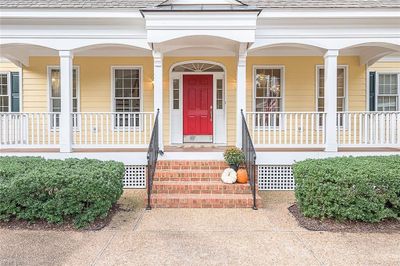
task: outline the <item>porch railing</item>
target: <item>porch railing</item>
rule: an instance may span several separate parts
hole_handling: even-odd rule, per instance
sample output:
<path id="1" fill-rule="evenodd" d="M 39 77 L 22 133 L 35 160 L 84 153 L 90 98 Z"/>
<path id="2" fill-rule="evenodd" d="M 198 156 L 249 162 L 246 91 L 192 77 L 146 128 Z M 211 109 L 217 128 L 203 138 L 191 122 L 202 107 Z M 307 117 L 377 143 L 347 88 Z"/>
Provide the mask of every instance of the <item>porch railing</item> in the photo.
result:
<path id="1" fill-rule="evenodd" d="M 148 150 L 147 157 L 148 164 L 147 167 L 147 205 L 146 209 L 151 211 L 151 198 L 153 182 L 154 176 L 156 169 L 158 157 L 159 151 L 160 153 L 159 144 L 159 125 L 158 120 L 159 114 L 159 110 L 157 110 L 156 118 L 155 119 Z"/>
<path id="2" fill-rule="evenodd" d="M 380 147 L 389 146 L 400 145 L 400 112 L 341 112 L 337 114 L 337 129 L 338 145 L 341 146 L 382 146 Z"/>
<path id="3" fill-rule="evenodd" d="M 246 119 L 243 113 L 243 110 L 241 110 L 242 122 L 242 151 L 244 152 L 245 156 L 245 163 L 247 171 L 252 192 L 253 200 L 253 209 L 255 210 L 257 209 L 256 202 L 256 153 L 252 140 L 246 121 Z"/>
<path id="4" fill-rule="evenodd" d="M 0 141 L 1 147 L 53 147 L 59 145 L 59 134 L 58 125 L 60 117 L 60 113 L 40 112 L 32 112 L 30 113 L 0 113 Z"/>
<path id="5" fill-rule="evenodd" d="M 82 113 L 72 113 L 73 127 L 73 147 L 139 147 L 146 148 L 150 141 L 150 137 L 153 121 L 154 113 L 146 112 L 125 113 L 119 112 L 100 112 Z"/>
<path id="6" fill-rule="evenodd" d="M 326 114 L 318 112 L 248 112 L 246 116 L 247 125 L 250 127 L 250 133 L 255 146 L 262 147 L 262 146 L 271 147 L 281 147 L 286 146 L 309 147 L 313 146 L 318 147 L 322 147 L 325 143 Z"/>

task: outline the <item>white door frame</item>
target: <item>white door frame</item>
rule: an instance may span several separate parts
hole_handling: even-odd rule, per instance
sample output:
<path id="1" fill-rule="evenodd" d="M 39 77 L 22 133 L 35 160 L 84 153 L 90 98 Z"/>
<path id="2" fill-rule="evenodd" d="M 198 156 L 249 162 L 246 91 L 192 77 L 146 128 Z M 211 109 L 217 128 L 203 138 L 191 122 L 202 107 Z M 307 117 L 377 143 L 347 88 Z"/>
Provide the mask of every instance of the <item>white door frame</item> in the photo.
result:
<path id="1" fill-rule="evenodd" d="M 219 63 L 214 62 L 210 61 L 195 60 L 193 61 L 185 61 L 176 63 L 171 66 L 169 73 L 169 90 L 170 100 L 169 98 L 170 106 L 170 145 L 183 144 L 183 77 L 185 75 L 213 75 L 213 139 L 212 144 L 221 144 L 223 145 L 227 143 L 227 120 L 226 95 L 227 89 L 226 70 L 225 66 Z M 174 111 L 173 106 L 173 79 L 179 79 L 179 119 L 178 123 L 180 124 L 179 130 L 181 131 L 181 142 L 173 142 L 173 136 L 172 138 L 173 131 L 172 124 L 172 120 L 176 119 L 173 114 Z M 214 64 L 219 66 L 225 71 L 221 72 L 189 72 L 191 71 L 183 72 L 171 72 L 175 67 L 183 64 L 187 64 L 190 63 L 203 63 Z M 223 79 L 223 121 L 224 119 L 223 126 L 221 136 L 223 136 L 221 141 L 216 142 L 217 115 L 216 117 L 217 108 L 216 110 L 217 102 L 217 79 Z"/>

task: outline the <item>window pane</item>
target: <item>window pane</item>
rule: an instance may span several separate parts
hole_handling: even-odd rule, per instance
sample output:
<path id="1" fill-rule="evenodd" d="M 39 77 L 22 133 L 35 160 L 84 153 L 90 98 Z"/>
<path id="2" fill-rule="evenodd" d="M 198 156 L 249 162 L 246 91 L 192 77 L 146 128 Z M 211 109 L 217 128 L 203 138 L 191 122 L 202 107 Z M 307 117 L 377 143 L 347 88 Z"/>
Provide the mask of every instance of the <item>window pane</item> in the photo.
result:
<path id="1" fill-rule="evenodd" d="M 115 92 L 115 97 L 122 97 L 123 95 L 122 91 L 124 90 L 120 89 L 116 89 Z"/>
<path id="2" fill-rule="evenodd" d="M 116 69 L 115 72 L 115 76 L 116 80 L 118 78 L 123 78 L 123 70 L 121 69 Z"/>
<path id="3" fill-rule="evenodd" d="M 318 111 L 320 112 L 324 112 L 324 99 L 322 98 L 318 98 Z"/>
<path id="4" fill-rule="evenodd" d="M 9 100 L 8 96 L 0 96 L 0 112 L 8 112 L 9 110 Z"/>
<path id="5" fill-rule="evenodd" d="M 124 79 L 123 82 L 123 88 L 126 88 L 124 89 L 128 88 L 132 88 L 132 80 L 130 79 Z"/>
<path id="6" fill-rule="evenodd" d="M 179 100 L 173 100 L 173 109 L 179 109 Z"/>
<path id="7" fill-rule="evenodd" d="M 60 112 L 61 110 L 61 99 L 52 99 L 52 112 Z"/>
<path id="8" fill-rule="evenodd" d="M 140 93 L 139 88 L 134 88 L 132 92 L 132 96 L 135 97 L 140 97 Z"/>
<path id="9" fill-rule="evenodd" d="M 117 78 L 115 80 L 115 88 L 117 88 L 118 89 L 123 88 L 123 79 Z"/>
<path id="10" fill-rule="evenodd" d="M 61 97 L 60 84 L 60 73 L 59 69 L 52 69 L 51 72 L 51 97 Z"/>
<path id="11" fill-rule="evenodd" d="M 378 96 L 378 105 L 377 107 L 378 111 L 395 111 L 397 110 L 398 102 L 397 104 L 398 98 L 397 96 Z"/>
<path id="12" fill-rule="evenodd" d="M 8 89 L 7 74 L 0 74 L 0 95 L 5 96 L 9 95 L 8 94 Z M 4 104 L 1 104 L 1 106 L 4 106 Z M 8 103 L 8 100 L 7 101 Z"/>
<path id="13" fill-rule="evenodd" d="M 78 112 L 78 103 L 77 99 L 73 99 L 73 112 Z"/>
<path id="14" fill-rule="evenodd" d="M 279 99 L 256 99 L 256 111 L 259 112 L 279 112 L 281 104 L 280 103 L 281 100 Z"/>
<path id="15" fill-rule="evenodd" d="M 338 112 L 342 112 L 345 111 L 345 102 L 344 98 L 338 98 L 337 101 L 337 110 Z"/>

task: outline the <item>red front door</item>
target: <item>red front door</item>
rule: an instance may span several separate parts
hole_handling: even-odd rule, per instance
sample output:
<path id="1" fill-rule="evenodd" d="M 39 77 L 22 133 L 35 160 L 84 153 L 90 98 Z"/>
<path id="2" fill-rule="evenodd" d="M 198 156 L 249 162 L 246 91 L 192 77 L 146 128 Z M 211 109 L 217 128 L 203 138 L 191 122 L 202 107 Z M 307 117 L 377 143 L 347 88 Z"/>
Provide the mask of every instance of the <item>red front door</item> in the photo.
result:
<path id="1" fill-rule="evenodd" d="M 183 121 L 184 135 L 213 135 L 213 121 L 212 117 L 213 95 L 213 75 L 183 75 Z"/>

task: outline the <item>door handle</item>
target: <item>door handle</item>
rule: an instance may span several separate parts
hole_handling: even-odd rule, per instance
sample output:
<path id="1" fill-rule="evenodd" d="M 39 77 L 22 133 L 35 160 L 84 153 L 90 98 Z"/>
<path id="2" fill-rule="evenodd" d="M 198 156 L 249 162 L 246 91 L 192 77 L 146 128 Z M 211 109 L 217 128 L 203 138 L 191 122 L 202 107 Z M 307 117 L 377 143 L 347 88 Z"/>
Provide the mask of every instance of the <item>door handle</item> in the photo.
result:
<path id="1" fill-rule="evenodd" d="M 210 120 L 212 123 L 213 119 L 213 107 L 211 104 L 210 109 Z"/>

